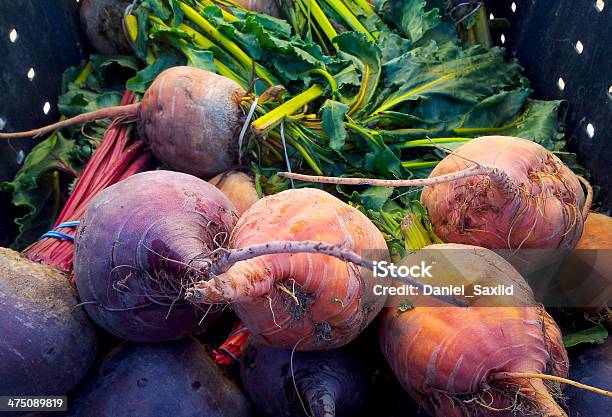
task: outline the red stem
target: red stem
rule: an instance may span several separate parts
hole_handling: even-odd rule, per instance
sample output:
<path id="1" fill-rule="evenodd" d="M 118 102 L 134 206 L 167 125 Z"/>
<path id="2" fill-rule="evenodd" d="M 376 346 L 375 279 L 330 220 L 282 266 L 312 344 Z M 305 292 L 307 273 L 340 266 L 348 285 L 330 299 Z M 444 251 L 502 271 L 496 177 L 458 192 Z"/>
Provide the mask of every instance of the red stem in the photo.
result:
<path id="1" fill-rule="evenodd" d="M 136 173 L 144 171 L 153 166 L 154 158 L 142 141 L 130 141 L 130 125 L 119 123 L 115 120 L 107 130 L 99 145 L 77 180 L 75 187 L 55 222 L 55 226 L 68 221 L 73 221 L 81 219 L 89 202 L 102 190 Z M 73 241 L 51 238 L 45 238 L 34 243 L 23 251 L 24 255 L 34 261 L 56 266 L 62 270 L 68 272 L 72 270 L 73 250 Z M 135 94 L 127 90 L 121 102 L 122 106 L 117 108 L 137 108 L 138 103 L 131 104 L 135 99 Z M 74 236 L 77 228 L 61 228 L 56 230 Z"/>

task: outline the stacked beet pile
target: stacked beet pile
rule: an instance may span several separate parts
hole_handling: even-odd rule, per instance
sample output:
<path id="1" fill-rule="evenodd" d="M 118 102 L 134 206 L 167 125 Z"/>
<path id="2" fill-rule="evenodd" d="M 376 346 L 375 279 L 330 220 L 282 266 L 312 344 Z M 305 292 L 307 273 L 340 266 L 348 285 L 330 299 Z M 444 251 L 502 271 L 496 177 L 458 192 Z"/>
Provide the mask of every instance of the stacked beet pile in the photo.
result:
<path id="1" fill-rule="evenodd" d="M 547 312 L 514 261 L 528 250 L 611 249 L 610 217 L 590 212 L 594 194 L 582 168 L 564 147 L 563 122 L 567 102 L 535 100 L 519 63 L 491 44 L 485 8 L 467 2 L 461 14 L 434 0 L 296 0 L 291 2 L 216 0 L 88 0 L 81 2 L 81 18 L 88 37 L 98 52 L 77 68 L 66 69 L 64 92 L 57 102 L 64 117 L 55 124 L 26 132 L 0 133 L 0 139 L 49 135 L 34 148 L 13 181 L 2 185 L 20 211 L 15 249 L 0 249 L 0 309 L 6 341 L 0 347 L 0 395 L 69 395 L 69 416 L 393 416 L 419 412 L 437 416 L 568 416 L 563 390 L 567 383 L 608 398 L 611 392 L 573 382 L 566 347 L 604 341 L 611 320 L 605 297 L 593 303 Z M 408 285 L 419 290 L 452 286 L 514 289 L 494 296 L 439 292 L 388 297 L 393 280 L 374 274 L 379 261 L 408 265 L 437 265 L 433 276 L 396 277 L 395 286 Z M 610 264 L 586 262 L 578 275 L 610 277 Z M 541 257 L 530 260 L 532 271 L 545 266 Z"/>

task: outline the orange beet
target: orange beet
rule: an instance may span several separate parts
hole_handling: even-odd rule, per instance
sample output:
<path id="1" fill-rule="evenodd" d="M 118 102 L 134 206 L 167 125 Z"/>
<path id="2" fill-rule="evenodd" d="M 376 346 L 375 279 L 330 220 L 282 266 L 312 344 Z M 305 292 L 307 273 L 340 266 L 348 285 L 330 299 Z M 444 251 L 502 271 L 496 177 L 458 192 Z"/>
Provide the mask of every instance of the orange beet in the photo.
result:
<path id="1" fill-rule="evenodd" d="M 247 174 L 239 171 L 227 171 L 212 178 L 209 182 L 225 194 L 237 210 L 240 216 L 257 201 L 261 198 L 257 192 L 253 178 Z"/>
<path id="2" fill-rule="evenodd" d="M 371 321 L 382 308 L 386 298 L 374 295 L 372 288 L 374 281 L 371 274 L 351 263 L 318 253 L 285 253 L 260 256 L 236 263 L 224 273 L 197 285 L 198 298 L 203 302 L 229 303 L 257 340 L 271 347 L 292 348 L 297 345 L 297 350 L 322 350 L 342 346 L 356 337 Z M 313 189 L 298 189 L 286 191 L 261 199 L 242 215 L 232 233 L 229 248 L 243 248 L 258 244 L 279 241 L 317 241 L 340 244 L 358 254 L 365 250 L 377 250 L 376 256 L 388 255 L 386 243 L 381 233 L 365 215 L 324 191 Z"/>
<path id="3" fill-rule="evenodd" d="M 414 308 L 401 312 L 396 308 L 386 308 L 381 315 L 380 344 L 386 358 L 400 383 L 417 402 L 435 417 L 506 417 L 511 415 L 559 417 L 567 415 L 553 399 L 559 388 L 535 378 L 502 378 L 502 372 L 545 373 L 563 377 L 567 375 L 568 363 L 567 354 L 562 342 L 560 330 L 545 310 L 537 305 L 527 284 L 511 265 L 494 253 L 483 248 L 447 244 L 427 246 L 428 256 L 434 256 L 439 249 L 440 257 L 451 258 L 453 265 L 446 276 L 434 276 L 432 285 L 477 282 L 484 285 L 514 284 L 515 298 L 511 300 L 483 296 L 465 299 L 470 304 L 467 308 L 441 306 L 434 300 L 425 305 L 422 301 Z"/>
<path id="4" fill-rule="evenodd" d="M 495 249 L 513 248 L 538 249 L 573 248 L 582 233 L 583 221 L 581 212 L 585 203 L 585 197 L 577 176 L 554 155 L 539 144 L 523 139 L 498 136 L 476 138 L 461 147 L 455 153 L 460 156 L 450 155 L 440 162 L 432 172 L 431 177 L 459 171 L 474 165 L 470 160 L 494 166 L 502 170 L 510 178 L 512 188 L 517 189 L 517 197 L 509 198 L 489 178 L 479 175 L 425 187 L 421 199 L 428 211 L 436 233 L 443 241 L 475 245 Z"/>
<path id="5" fill-rule="evenodd" d="M 612 218 L 603 214 L 591 212 L 588 216 L 584 225 L 583 233 L 575 248 L 577 249 L 612 249 Z"/>

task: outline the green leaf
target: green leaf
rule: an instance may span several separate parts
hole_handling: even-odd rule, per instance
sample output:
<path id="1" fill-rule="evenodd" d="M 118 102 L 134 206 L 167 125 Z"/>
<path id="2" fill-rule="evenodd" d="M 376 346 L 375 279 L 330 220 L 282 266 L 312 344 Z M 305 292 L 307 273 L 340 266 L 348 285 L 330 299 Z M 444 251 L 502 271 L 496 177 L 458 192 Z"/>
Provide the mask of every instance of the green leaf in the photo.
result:
<path id="1" fill-rule="evenodd" d="M 167 52 L 156 59 L 152 64 L 141 70 L 133 77 L 128 80 L 125 87 L 135 92 L 144 93 L 158 75 L 165 70 L 171 67 L 183 64 L 185 60 L 175 53 Z"/>
<path id="2" fill-rule="evenodd" d="M 402 55 L 410 50 L 411 46 L 411 42 L 407 39 L 400 36 L 400 35 L 385 28 L 385 29 L 381 31 L 377 40 L 377 43 L 382 53 L 381 59 L 383 63 L 390 61 Z"/>
<path id="3" fill-rule="evenodd" d="M 164 4 L 164 0 L 143 0 L 140 7 L 146 8 L 151 10 L 153 14 L 157 16 L 163 20 L 167 20 L 171 16 L 171 12 Z"/>
<path id="4" fill-rule="evenodd" d="M 608 336 L 608 332 L 606 328 L 600 323 L 598 325 L 587 329 L 563 336 L 563 341 L 566 348 L 572 347 L 582 343 L 595 344 L 601 344 L 605 341 Z"/>
<path id="5" fill-rule="evenodd" d="M 101 73 L 113 69 L 113 67 L 119 67 L 134 71 L 134 72 L 139 70 L 140 66 L 138 62 L 134 57 L 125 55 L 104 55 L 94 54 L 90 56 L 90 60 L 92 64 L 95 71 Z"/>
<path id="6" fill-rule="evenodd" d="M 216 66 L 215 66 L 213 53 L 210 51 L 187 47 L 183 47 L 183 52 L 188 60 L 188 65 L 194 67 L 206 70 L 213 72 L 216 72 Z"/>
<path id="7" fill-rule="evenodd" d="M 483 126 L 498 127 L 502 126 L 510 121 L 520 114 L 526 102 L 531 90 L 525 89 L 517 89 L 519 90 L 505 91 L 499 93 L 485 99 L 469 110 L 464 119 L 461 127 L 479 127 Z"/>
<path id="8" fill-rule="evenodd" d="M 234 9 L 235 16 L 240 20 L 246 20 L 247 17 L 253 20 L 266 30 L 270 32 L 279 38 L 288 39 L 291 37 L 291 25 L 286 20 L 277 18 L 266 14 L 257 13 L 252 11 L 246 11 Z"/>
<path id="9" fill-rule="evenodd" d="M 172 22 L 173 27 L 176 27 L 182 23 L 184 17 L 184 13 L 180 7 L 179 2 L 178 0 L 169 0 L 169 1 L 171 8 L 173 17 Z"/>
<path id="10" fill-rule="evenodd" d="M 463 51 L 450 44 L 440 47 L 420 47 L 384 65 L 386 90 L 381 94 L 382 100 L 378 105 L 375 114 L 390 110 L 401 111 L 412 114 L 431 124 L 449 123 L 459 123 L 464 114 L 484 99 L 516 84 L 520 81 L 520 67 L 515 61 L 505 62 L 502 49 L 496 48 L 486 52 L 478 47 Z"/>
<path id="11" fill-rule="evenodd" d="M 401 163 L 401 161 L 393 151 L 390 148 L 386 147 L 385 148 L 372 151 L 365 155 L 365 162 L 364 166 L 367 171 L 388 178 L 405 178 L 406 172 Z"/>
<path id="12" fill-rule="evenodd" d="M 146 7 L 138 7 L 135 12 L 137 20 L 138 30 L 137 34 L 136 41 L 134 45 L 135 54 L 140 60 L 145 61 L 147 56 L 148 50 L 147 51 L 149 37 L 148 33 L 149 25 L 149 13 Z"/>
<path id="13" fill-rule="evenodd" d="M 363 34 L 356 32 L 346 32 L 335 37 L 333 41 L 341 53 L 340 56 L 350 59 L 360 71 L 361 75 L 361 88 L 356 99 L 354 112 L 359 114 L 359 110 L 367 108 L 376 92 L 381 76 L 382 69 L 381 60 L 381 52 L 377 45 L 369 41 Z"/>
<path id="14" fill-rule="evenodd" d="M 395 189 L 384 187 L 370 187 L 361 193 L 361 201 L 364 206 L 366 210 L 375 210 L 380 211 L 385 203 L 386 203 L 393 193 Z"/>
<path id="15" fill-rule="evenodd" d="M 441 21 L 440 10 L 435 7 L 430 9 L 426 8 L 427 2 L 423 0 L 377 0 L 376 3 L 377 8 L 386 22 L 394 24 L 397 28 L 401 30 L 406 37 L 414 43 L 418 41 L 429 31 L 437 27 Z"/>
<path id="16" fill-rule="evenodd" d="M 13 181 L 2 185 L 2 190 L 12 192 L 12 201 L 14 205 L 22 210 L 23 215 L 15 220 L 18 226 L 19 234 L 13 245 L 18 249 L 22 249 L 34 241 L 43 233 L 50 229 L 61 207 L 62 203 L 58 172 L 78 172 L 83 164 L 80 153 L 80 146 L 73 140 L 67 139 L 57 132 L 45 140 L 36 145 L 28 155 Z"/>
<path id="17" fill-rule="evenodd" d="M 567 102 L 563 101 L 545 101 L 528 99 L 526 105 L 514 118 L 503 125 L 498 127 L 489 127 L 489 124 L 480 125 L 483 127 L 467 127 L 454 129 L 456 134 L 464 136 L 470 136 L 474 137 L 488 135 L 499 135 L 519 137 L 532 140 L 540 144 L 549 150 L 556 151 L 562 150 L 564 146 L 564 123 L 567 110 Z"/>
<path id="18" fill-rule="evenodd" d="M 321 108 L 322 127 L 329 140 L 329 145 L 334 151 L 339 151 L 343 148 L 347 136 L 347 132 L 343 121 L 349 109 L 348 105 L 335 101 L 327 100 Z"/>

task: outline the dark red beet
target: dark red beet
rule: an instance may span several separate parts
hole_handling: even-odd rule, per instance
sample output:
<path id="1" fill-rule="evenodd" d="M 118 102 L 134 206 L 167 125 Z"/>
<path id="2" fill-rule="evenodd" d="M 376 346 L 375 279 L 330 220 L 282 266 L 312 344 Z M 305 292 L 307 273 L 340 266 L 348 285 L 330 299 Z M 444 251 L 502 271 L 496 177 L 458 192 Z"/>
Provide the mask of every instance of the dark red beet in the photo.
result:
<path id="1" fill-rule="evenodd" d="M 31 261 L 22 255 L 9 249 L 0 248 L 0 395 L 66 395 L 83 377 L 93 362 L 97 345 L 97 339 L 94 326 L 77 304 L 76 294 L 66 277 L 57 269 Z"/>
<path id="2" fill-rule="evenodd" d="M 155 416 L 188 417 L 247 417 L 251 415 L 248 402 L 236 385 L 224 377 L 221 372 L 209 357 L 203 345 L 191 338 L 176 342 L 143 345 L 124 342 L 105 357 L 98 369 L 69 403 L 69 417 L 151 417 Z"/>
<path id="3" fill-rule="evenodd" d="M 357 362 L 342 349 L 311 352 L 293 352 L 293 376 L 292 378 L 291 350 L 275 349 L 251 343 L 242 355 L 240 374 L 243 386 L 247 394 L 258 410 L 267 417 L 302 416 L 307 414 L 313 417 L 338 417 L 352 415 L 362 404 L 367 389 L 367 379 L 363 370 Z"/>
<path id="4" fill-rule="evenodd" d="M 155 156 L 173 169 L 202 177 L 211 177 L 238 165 L 239 134 L 244 122 L 244 116 L 241 106 L 241 99 L 247 94 L 237 83 L 227 78 L 208 71 L 192 67 L 178 66 L 166 70 L 159 75 L 145 93 L 141 103 L 105 108 L 73 117 L 41 128 L 23 132 L 0 133 L 0 139 L 37 136 L 78 123 L 83 123 L 106 118 L 136 119 L 141 138 L 150 146 Z"/>
<path id="5" fill-rule="evenodd" d="M 123 54 L 130 53 L 132 49 L 123 29 L 123 17 L 126 9 L 132 2 L 132 0 L 83 0 L 80 10 L 80 14 L 81 24 L 91 44 L 98 52 L 106 54 Z"/>

